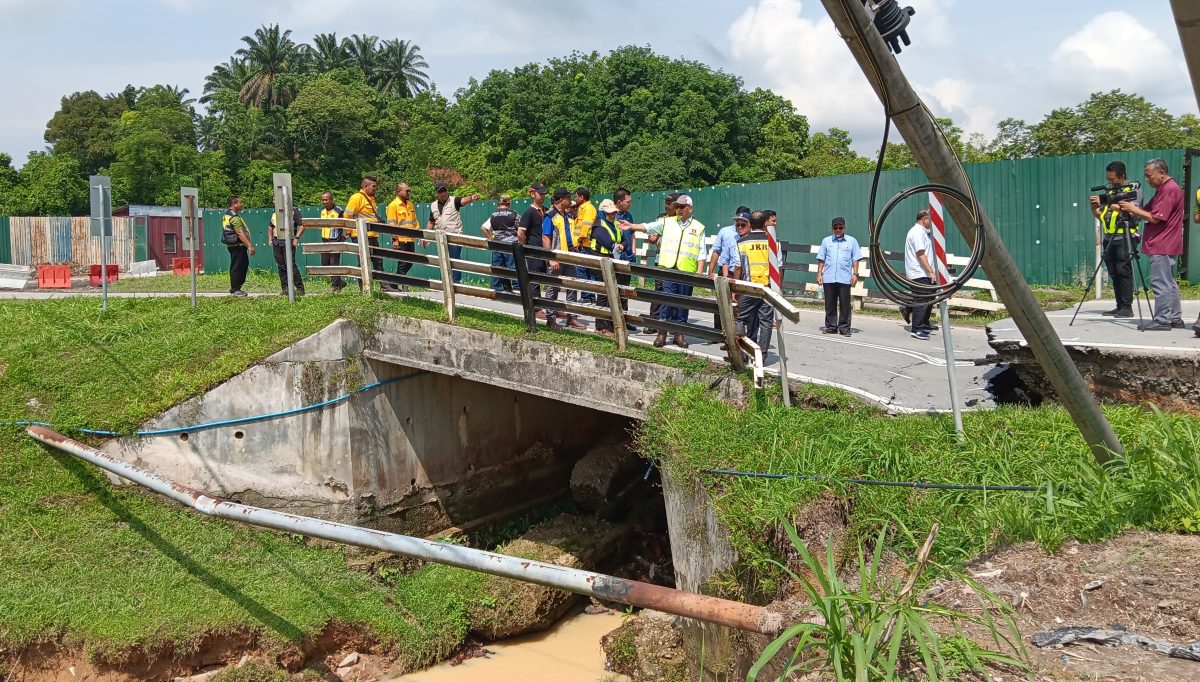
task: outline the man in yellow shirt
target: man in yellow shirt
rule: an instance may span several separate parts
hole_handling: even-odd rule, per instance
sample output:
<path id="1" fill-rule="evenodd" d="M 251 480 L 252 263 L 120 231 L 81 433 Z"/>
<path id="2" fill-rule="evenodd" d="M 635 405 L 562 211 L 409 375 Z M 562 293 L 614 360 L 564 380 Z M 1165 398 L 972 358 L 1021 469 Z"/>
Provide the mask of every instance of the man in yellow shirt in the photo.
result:
<path id="1" fill-rule="evenodd" d="M 404 182 L 399 182 L 396 188 L 396 196 L 387 207 L 387 222 L 394 226 L 411 229 L 419 229 L 419 223 L 416 216 L 414 203 L 410 200 L 411 190 L 408 184 Z M 411 237 L 394 236 L 393 241 L 393 249 L 410 253 L 415 253 L 415 240 Z M 397 261 L 396 274 L 403 276 L 407 275 L 413 264 L 405 261 Z M 385 283 L 380 286 L 386 291 L 394 291 L 397 287 L 389 283 Z M 401 290 L 408 291 L 407 285 L 402 285 Z"/>
<path id="2" fill-rule="evenodd" d="M 594 255 L 592 231 L 597 223 L 598 212 L 595 206 L 590 200 L 590 189 L 580 186 L 575 192 L 575 211 L 572 220 L 572 239 L 579 253 Z M 600 273 L 594 269 L 580 267 L 576 269 L 580 278 L 593 281 L 601 281 Z M 596 299 L 596 294 L 589 292 L 580 292 L 579 299 L 584 302 L 594 303 Z"/>
<path id="3" fill-rule="evenodd" d="M 371 176 L 365 176 L 361 182 L 360 189 L 351 196 L 344 210 L 344 214 L 346 218 L 354 219 L 361 218 L 369 222 L 379 222 L 375 197 L 377 186 L 377 179 Z M 371 257 L 371 268 L 376 271 L 383 271 L 382 258 Z M 369 246 L 378 246 L 378 234 L 369 230 L 367 234 Z M 358 239 L 357 230 L 348 229 L 349 241 L 354 242 Z"/>
<path id="4" fill-rule="evenodd" d="M 322 206 L 319 216 L 321 218 L 344 218 L 344 210 L 334 203 L 334 197 L 332 192 L 326 191 L 321 196 Z M 344 242 L 346 238 L 344 229 L 339 228 L 322 228 L 322 241 L 326 243 Z M 325 266 L 339 266 L 341 253 L 322 253 L 320 259 L 320 265 Z M 343 289 L 345 285 L 342 276 L 333 276 L 332 281 L 332 292 L 337 293 Z"/>

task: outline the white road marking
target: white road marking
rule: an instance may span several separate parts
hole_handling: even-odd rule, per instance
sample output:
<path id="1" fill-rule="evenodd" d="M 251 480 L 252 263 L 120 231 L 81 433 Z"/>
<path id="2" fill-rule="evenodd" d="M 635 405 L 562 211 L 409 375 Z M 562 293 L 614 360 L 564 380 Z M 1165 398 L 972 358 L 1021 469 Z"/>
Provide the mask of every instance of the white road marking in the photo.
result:
<path id="1" fill-rule="evenodd" d="M 891 352 L 907 356 L 927 364 L 939 367 L 945 367 L 947 363 L 944 357 L 938 357 L 917 351 L 896 347 L 857 341 L 831 338 L 831 335 L 801 333 L 803 332 L 783 331 L 785 335 L 794 336 L 862 347 Z M 976 363 L 969 361 L 955 361 L 955 367 L 973 367 Z"/>

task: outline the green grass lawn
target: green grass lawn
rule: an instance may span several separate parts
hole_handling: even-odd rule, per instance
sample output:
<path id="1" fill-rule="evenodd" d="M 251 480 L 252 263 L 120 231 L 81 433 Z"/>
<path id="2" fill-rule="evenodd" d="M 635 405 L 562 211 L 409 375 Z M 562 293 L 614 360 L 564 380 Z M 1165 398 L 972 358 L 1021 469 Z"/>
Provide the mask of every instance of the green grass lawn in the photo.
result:
<path id="1" fill-rule="evenodd" d="M 359 624 L 378 635 L 402 660 L 416 666 L 436 661 L 461 643 L 467 628 L 466 608 L 477 584 L 466 572 L 428 569 L 385 583 L 346 567 L 345 551 L 205 517 L 132 488 L 112 488 L 99 470 L 34 443 L 16 426 L 0 426 L 0 652 L 15 652 L 28 643 L 61 640 L 119 660 L 128 651 L 172 645 L 186 648 L 210 632 L 258 631 L 276 645 L 314 635 L 332 620 Z M 113 299 L 104 313 L 94 298 L 0 302 L 0 420 L 40 420 L 67 432 L 82 426 L 128 432 L 150 417 L 221 382 L 281 348 L 343 317 L 370 327 L 384 313 L 444 321 L 441 303 L 413 299 L 369 298 L 347 292 L 337 296 L 308 296 L 292 306 L 283 297 L 202 299 L 194 311 L 186 299 Z M 499 314 L 462 309 L 458 323 L 514 337 L 520 336 L 616 355 L 614 342 L 594 335 L 544 331 L 528 336 L 518 320 Z M 706 368 L 704 361 L 637 345 L 623 356 L 694 369 Z"/>

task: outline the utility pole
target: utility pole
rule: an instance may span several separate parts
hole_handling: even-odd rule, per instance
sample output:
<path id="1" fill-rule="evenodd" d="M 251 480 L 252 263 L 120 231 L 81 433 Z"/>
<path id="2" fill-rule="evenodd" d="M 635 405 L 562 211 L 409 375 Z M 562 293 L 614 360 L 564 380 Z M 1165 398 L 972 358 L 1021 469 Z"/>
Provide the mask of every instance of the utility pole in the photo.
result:
<path id="1" fill-rule="evenodd" d="M 986 244 L 982 265 L 1064 406 L 1070 414 L 1098 462 L 1105 463 L 1115 454 L 1124 454 L 1124 449 L 1017 266 L 981 207 L 982 234 Z M 969 195 L 969 183 L 965 173 L 874 25 L 873 19 L 860 0 L 822 0 L 826 10 L 930 182 L 947 185 Z M 974 245 L 973 220 L 968 210 L 957 202 L 949 202 L 947 208 L 968 244 Z"/>

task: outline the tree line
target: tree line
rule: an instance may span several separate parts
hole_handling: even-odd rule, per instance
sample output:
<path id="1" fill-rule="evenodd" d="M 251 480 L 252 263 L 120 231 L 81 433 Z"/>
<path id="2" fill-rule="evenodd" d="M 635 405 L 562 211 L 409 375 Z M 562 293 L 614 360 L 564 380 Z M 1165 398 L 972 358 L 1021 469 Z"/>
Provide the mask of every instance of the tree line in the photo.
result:
<path id="1" fill-rule="evenodd" d="M 505 192 L 521 194 L 531 180 L 608 192 L 620 186 L 639 191 L 858 173 L 873 170 L 874 161 L 854 152 L 849 132 L 836 128 L 814 133 L 790 101 L 767 89 L 746 89 L 741 78 L 694 61 L 667 58 L 646 47 L 622 46 L 605 55 L 579 53 L 487 74 L 446 98 L 431 82 L 419 46 L 407 40 L 327 33 L 300 44 L 276 24 L 242 37 L 243 47 L 209 73 L 198 103 L 187 90 L 168 85 L 128 86 L 119 93 L 76 92 L 65 97 L 45 128 L 46 151 L 33 152 L 20 170 L 0 154 L 0 215 L 86 215 L 88 174 L 105 174 L 113 177 L 114 203 L 176 205 L 180 185 L 198 186 L 205 206 L 223 206 L 227 195 L 238 193 L 252 206 L 270 204 L 272 172 L 291 172 L 297 202 L 315 205 L 325 189 L 346 196 L 365 174 L 379 177 L 384 187 L 401 180 L 411 183 L 415 201 L 430 200 L 434 181 L 489 196 Z M 1176 117 L 1138 95 L 1116 91 L 1098 93 L 1076 106 L 1053 110 L 1037 123 L 1005 118 L 993 138 L 969 137 L 949 119 L 939 119 L 960 157 L 967 162 L 1151 148 L 1200 147 L 1200 119 L 1189 114 Z M 887 169 L 917 166 L 904 143 L 890 143 L 884 156 Z"/>

